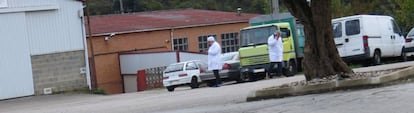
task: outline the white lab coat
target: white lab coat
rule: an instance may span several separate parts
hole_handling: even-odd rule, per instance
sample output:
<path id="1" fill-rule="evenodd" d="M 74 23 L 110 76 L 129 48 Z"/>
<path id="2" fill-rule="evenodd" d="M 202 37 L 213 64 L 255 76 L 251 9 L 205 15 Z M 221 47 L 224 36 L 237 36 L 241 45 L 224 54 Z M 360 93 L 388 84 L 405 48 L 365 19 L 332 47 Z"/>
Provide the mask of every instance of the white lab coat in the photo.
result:
<path id="1" fill-rule="evenodd" d="M 268 41 L 269 57 L 269 60 L 272 62 L 282 62 L 283 58 L 283 46 L 282 39 L 280 36 L 277 41 L 274 37 L 274 35 L 270 35 L 272 36 L 269 36 Z"/>
<path id="2" fill-rule="evenodd" d="M 220 70 L 222 69 L 221 56 L 221 49 L 220 45 L 216 42 L 215 42 L 209 47 L 208 52 L 208 70 Z"/>

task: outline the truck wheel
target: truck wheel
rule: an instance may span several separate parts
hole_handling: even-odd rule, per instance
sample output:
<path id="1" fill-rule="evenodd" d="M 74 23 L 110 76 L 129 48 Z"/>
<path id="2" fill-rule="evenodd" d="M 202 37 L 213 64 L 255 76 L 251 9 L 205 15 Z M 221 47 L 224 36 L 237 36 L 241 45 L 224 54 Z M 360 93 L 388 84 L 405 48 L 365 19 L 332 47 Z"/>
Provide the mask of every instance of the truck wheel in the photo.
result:
<path id="1" fill-rule="evenodd" d="M 166 87 L 169 92 L 170 92 L 174 91 L 175 87 L 176 86 L 168 86 Z"/>
<path id="2" fill-rule="evenodd" d="M 373 61 L 374 65 L 380 65 L 381 63 L 381 54 L 379 50 L 375 50 L 373 58 Z"/>
<path id="3" fill-rule="evenodd" d="M 194 89 L 199 87 L 199 85 L 197 77 L 192 77 L 190 85 L 191 88 Z"/>
<path id="4" fill-rule="evenodd" d="M 286 67 L 286 73 L 284 74 L 287 78 L 288 77 L 294 76 L 297 72 L 297 66 L 295 61 L 294 60 L 290 60 L 289 63 L 288 67 Z"/>

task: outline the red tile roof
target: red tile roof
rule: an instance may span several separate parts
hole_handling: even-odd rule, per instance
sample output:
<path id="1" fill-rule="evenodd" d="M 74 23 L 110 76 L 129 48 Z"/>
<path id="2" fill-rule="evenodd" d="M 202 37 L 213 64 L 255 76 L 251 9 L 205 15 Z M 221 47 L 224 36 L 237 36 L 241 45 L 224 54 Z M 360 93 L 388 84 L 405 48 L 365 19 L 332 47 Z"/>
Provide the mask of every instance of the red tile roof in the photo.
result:
<path id="1" fill-rule="evenodd" d="M 90 16 L 91 30 L 94 35 L 106 35 L 110 33 L 125 33 L 145 31 L 159 30 L 166 29 L 187 27 L 200 26 L 212 25 L 229 23 L 248 22 L 250 18 L 257 16 L 259 15 L 255 14 L 241 14 L 241 17 L 234 12 L 212 11 L 208 10 L 186 9 L 181 10 L 175 10 L 159 11 L 145 12 L 125 14 L 119 14 L 96 16 Z"/>

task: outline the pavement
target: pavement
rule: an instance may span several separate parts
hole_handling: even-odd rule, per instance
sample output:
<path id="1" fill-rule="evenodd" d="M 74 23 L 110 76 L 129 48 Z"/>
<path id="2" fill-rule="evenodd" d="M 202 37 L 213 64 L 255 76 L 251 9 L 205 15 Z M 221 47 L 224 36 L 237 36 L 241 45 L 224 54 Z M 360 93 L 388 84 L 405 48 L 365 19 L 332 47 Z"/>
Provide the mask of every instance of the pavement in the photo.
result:
<path id="1" fill-rule="evenodd" d="M 290 97 L 278 99 L 274 99 L 259 101 L 242 103 L 208 106 L 204 106 L 188 109 L 179 109 L 162 113 L 412 113 L 414 109 L 412 105 L 414 102 L 413 94 L 414 90 L 414 83 L 407 83 L 390 86 L 363 90 L 339 91 L 331 93 L 315 94 L 302 96 Z"/>
<path id="2" fill-rule="evenodd" d="M 413 101 L 412 94 L 413 84 L 400 85 L 387 87 L 384 90 L 380 89 L 374 89 L 346 92 L 310 95 L 253 102 L 246 102 L 246 98 L 250 92 L 269 87 L 281 85 L 287 83 L 304 80 L 306 78 L 302 75 L 295 76 L 286 78 L 284 77 L 239 84 L 231 84 L 216 88 L 205 87 L 193 90 L 187 87 L 182 87 L 178 88 L 173 92 L 169 92 L 164 89 L 159 89 L 141 92 L 112 95 L 72 94 L 63 94 L 40 96 L 34 96 L 0 101 L 0 113 L 157 113 L 161 112 L 174 113 L 263 113 L 292 112 L 290 113 L 300 112 L 304 112 L 308 110 L 315 112 L 322 113 L 326 111 L 330 113 L 343 112 L 347 111 L 335 111 L 335 107 L 339 110 L 352 110 L 352 106 L 363 110 L 363 107 L 371 108 L 378 107 L 378 110 L 387 108 L 381 105 L 390 105 L 392 109 L 401 108 L 399 109 L 414 111 L 408 107 Z M 402 63 L 383 65 L 376 67 L 371 67 L 355 69 L 355 71 L 359 71 L 380 69 L 393 68 L 406 65 L 414 65 L 414 62 L 406 62 Z M 402 101 L 402 103 L 392 102 L 389 104 L 383 104 L 393 99 L 397 99 L 394 101 Z M 370 98 L 370 95 L 375 92 L 380 96 Z M 389 98 L 389 100 L 377 98 Z M 345 101 L 352 101 L 347 103 L 342 103 Z M 396 113 L 403 113 L 403 111 Z"/>
<path id="3" fill-rule="evenodd" d="M 337 80 L 317 84 L 301 86 L 286 87 L 282 88 L 276 87 L 272 87 L 264 89 L 260 89 L 255 91 L 252 91 L 247 98 L 247 101 L 256 101 L 265 99 L 276 98 L 281 98 L 289 96 L 294 96 L 310 94 L 321 93 L 345 89 L 357 89 L 366 88 L 374 86 L 381 86 L 390 84 L 403 79 L 414 78 L 414 66 L 413 66 L 407 65 L 411 63 L 402 63 L 398 65 L 391 64 L 392 68 L 381 68 L 379 65 L 378 68 L 365 68 L 365 70 L 374 71 L 388 69 L 402 68 L 399 70 L 386 74 L 381 75 L 376 77 L 362 78 L 361 79 Z M 408 64 L 404 66 L 403 64 Z M 406 66 L 411 66 L 409 67 L 404 67 Z M 359 69 L 360 71 L 364 69 Z M 381 66 L 386 67 L 388 66 Z"/>

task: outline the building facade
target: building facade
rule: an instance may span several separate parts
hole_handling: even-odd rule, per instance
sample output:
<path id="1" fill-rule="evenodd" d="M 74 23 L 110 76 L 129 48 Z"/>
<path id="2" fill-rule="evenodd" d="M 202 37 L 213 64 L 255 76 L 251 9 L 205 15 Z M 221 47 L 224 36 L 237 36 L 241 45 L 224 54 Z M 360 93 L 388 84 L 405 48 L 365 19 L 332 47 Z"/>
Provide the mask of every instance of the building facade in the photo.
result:
<path id="1" fill-rule="evenodd" d="M 83 19 L 83 3 L 78 0 L 0 0 L 0 29 L 1 38 L 0 45 L 0 99 L 6 99 L 24 96 L 45 94 L 64 91 L 68 91 L 77 89 L 88 88 L 88 78 L 89 78 L 85 44 L 86 44 Z"/>
<path id="2" fill-rule="evenodd" d="M 214 36 L 220 44 L 224 53 L 227 52 L 237 51 L 239 47 L 239 30 L 248 26 L 249 19 L 256 16 L 255 14 L 239 14 L 232 12 L 213 11 L 189 9 L 178 10 L 160 11 L 124 14 L 97 16 L 91 17 L 91 30 L 93 37 L 88 39 L 88 46 L 92 67 L 91 66 L 93 82 L 98 89 L 102 89 L 111 94 L 124 92 L 123 80 L 120 71 L 119 54 L 125 52 L 133 52 L 138 53 L 172 51 L 184 51 L 202 53 L 207 53 L 208 46 L 206 41 L 208 36 Z M 157 58 L 153 60 L 157 63 Z"/>

